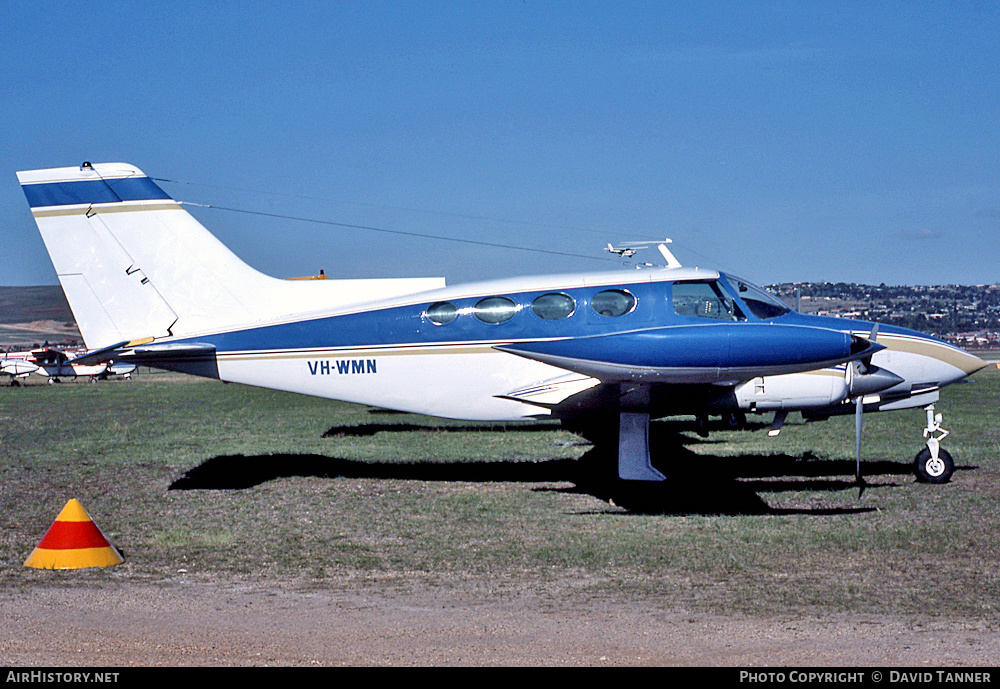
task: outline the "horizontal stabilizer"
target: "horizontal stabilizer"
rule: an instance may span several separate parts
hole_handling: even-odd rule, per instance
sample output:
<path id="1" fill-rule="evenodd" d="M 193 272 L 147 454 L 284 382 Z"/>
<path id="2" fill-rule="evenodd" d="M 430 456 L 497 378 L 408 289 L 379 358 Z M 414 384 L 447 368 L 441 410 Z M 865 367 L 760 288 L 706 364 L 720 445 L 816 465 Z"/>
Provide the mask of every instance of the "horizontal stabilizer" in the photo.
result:
<path id="1" fill-rule="evenodd" d="M 165 343 L 145 345 L 135 348 L 122 359 L 132 362 L 154 362 L 160 360 L 175 360 L 189 358 L 198 358 L 215 355 L 216 349 L 215 345 L 206 343 L 190 343 L 182 344 Z"/>
<path id="2" fill-rule="evenodd" d="M 68 361 L 69 364 L 88 365 L 103 363 L 119 358 L 119 354 L 124 351 L 137 344 L 151 342 L 152 338 L 135 341 L 124 341 L 98 349 L 89 351 Z"/>
<path id="3" fill-rule="evenodd" d="M 115 361 L 155 365 L 159 362 L 166 361 L 172 361 L 213 356 L 216 350 L 215 345 L 204 343 L 171 343 L 151 344 L 146 341 L 133 342 L 121 343 L 85 354 L 69 362 L 73 364 L 94 364 Z"/>

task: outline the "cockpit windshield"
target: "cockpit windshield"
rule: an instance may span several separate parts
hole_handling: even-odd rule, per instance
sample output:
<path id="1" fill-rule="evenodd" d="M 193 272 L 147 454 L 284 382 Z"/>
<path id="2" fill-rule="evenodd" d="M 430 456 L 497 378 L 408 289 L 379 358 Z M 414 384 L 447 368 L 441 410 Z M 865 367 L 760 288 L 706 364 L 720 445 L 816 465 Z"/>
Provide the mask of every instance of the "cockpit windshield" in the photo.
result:
<path id="1" fill-rule="evenodd" d="M 740 298 L 754 315 L 761 319 L 771 319 L 788 313 L 792 310 L 783 302 L 773 295 L 751 283 L 740 278 L 726 275 L 727 279 L 737 292 Z"/>

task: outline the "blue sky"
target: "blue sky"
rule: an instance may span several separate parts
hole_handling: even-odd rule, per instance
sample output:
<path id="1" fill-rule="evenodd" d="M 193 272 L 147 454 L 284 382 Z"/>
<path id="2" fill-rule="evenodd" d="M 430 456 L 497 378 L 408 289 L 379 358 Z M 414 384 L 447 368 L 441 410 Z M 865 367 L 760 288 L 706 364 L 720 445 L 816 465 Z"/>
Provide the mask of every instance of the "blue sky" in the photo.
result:
<path id="1" fill-rule="evenodd" d="M 450 283 L 520 274 L 613 269 L 622 265 L 601 249 L 609 242 L 670 237 L 681 263 L 726 269 L 761 283 L 815 280 L 899 284 L 1000 283 L 1000 2 L 567 2 L 528 0 L 485 2 L 25 2 L 4 2 L 0 167 L 0 212 L 4 251 L 0 253 L 0 286 L 57 283 L 14 173 L 31 168 L 120 161 L 136 164 L 178 199 L 280 216 L 194 208 L 193 214 L 248 263 L 279 278 L 316 273 L 347 277 L 446 276 Z M 414 233 L 535 249 L 528 251 L 418 238 Z"/>

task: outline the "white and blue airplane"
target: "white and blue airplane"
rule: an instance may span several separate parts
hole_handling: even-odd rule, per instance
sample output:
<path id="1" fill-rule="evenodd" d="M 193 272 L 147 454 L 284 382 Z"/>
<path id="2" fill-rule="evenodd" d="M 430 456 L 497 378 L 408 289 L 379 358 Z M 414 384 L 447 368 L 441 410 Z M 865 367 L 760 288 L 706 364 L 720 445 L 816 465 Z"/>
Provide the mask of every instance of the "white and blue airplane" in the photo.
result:
<path id="1" fill-rule="evenodd" d="M 859 485 L 862 413 L 920 407 L 927 409 L 927 445 L 914 462 L 920 481 L 947 482 L 955 463 L 938 441 L 945 434 L 933 406 L 941 389 L 986 366 L 982 360 L 936 338 L 893 326 L 800 314 L 747 280 L 711 270 L 685 268 L 661 245 L 668 267 L 500 280 L 448 287 L 443 278 L 283 280 L 260 274 L 233 254 L 143 172 L 130 164 L 88 164 L 16 173 L 89 351 L 75 363 L 110 361 L 143 364 L 229 381 L 439 417 L 497 421 L 556 418 L 578 427 L 604 424 L 611 428 L 619 478 L 629 481 L 663 481 L 666 476 L 652 464 L 649 443 L 649 419 L 673 415 L 720 416 L 737 423 L 748 413 L 774 413 L 773 436 L 792 410 L 817 418 L 849 412 L 856 415 Z"/>

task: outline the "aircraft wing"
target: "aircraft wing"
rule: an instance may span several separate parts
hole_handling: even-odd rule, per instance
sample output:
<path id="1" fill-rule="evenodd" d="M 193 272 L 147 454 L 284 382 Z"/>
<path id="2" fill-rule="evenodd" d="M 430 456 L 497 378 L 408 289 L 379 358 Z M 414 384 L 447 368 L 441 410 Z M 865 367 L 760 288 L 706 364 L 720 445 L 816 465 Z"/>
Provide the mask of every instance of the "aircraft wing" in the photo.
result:
<path id="1" fill-rule="evenodd" d="M 599 380 L 592 377 L 574 373 L 568 374 L 547 380 L 531 386 L 514 390 L 499 397 L 550 409 L 554 408 L 569 398 L 601 384 Z"/>
<path id="2" fill-rule="evenodd" d="M 30 360 L 34 362 L 43 362 L 47 364 L 57 364 L 64 363 L 68 358 L 67 353 L 54 348 L 49 347 L 31 350 Z"/>
<path id="3" fill-rule="evenodd" d="M 735 384 L 755 377 L 808 371 L 867 357 L 884 347 L 863 338 L 823 328 L 732 323 L 703 326 L 664 327 L 565 339 L 527 341 L 496 345 L 496 349 L 541 362 L 596 379 L 604 383 L 713 384 Z"/>

